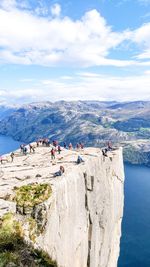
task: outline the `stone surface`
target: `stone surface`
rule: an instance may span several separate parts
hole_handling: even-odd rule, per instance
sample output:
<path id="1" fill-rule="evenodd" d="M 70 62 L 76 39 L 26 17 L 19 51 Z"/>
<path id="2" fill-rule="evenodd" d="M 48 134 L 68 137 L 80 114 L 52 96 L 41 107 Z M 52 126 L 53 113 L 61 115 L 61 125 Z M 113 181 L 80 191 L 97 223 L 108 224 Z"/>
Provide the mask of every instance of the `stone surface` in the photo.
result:
<path id="1" fill-rule="evenodd" d="M 9 201 L 14 197 L 14 186 L 20 186 L 31 183 L 47 183 L 51 185 L 52 189 L 52 194 L 49 199 L 35 208 L 34 216 L 34 220 L 43 228 L 41 232 L 36 235 L 36 230 L 34 234 L 34 246 L 44 250 L 58 263 L 58 267 L 116 267 L 119 253 L 121 230 L 121 224 L 123 213 L 123 194 L 124 176 L 122 154 L 122 148 L 108 153 L 108 157 L 104 157 L 100 149 L 96 148 L 86 148 L 81 151 L 75 151 L 63 150 L 60 155 L 56 155 L 56 160 L 52 162 L 50 158 L 50 147 L 37 147 L 35 153 L 25 155 L 21 155 L 19 149 L 15 154 L 14 163 L 10 162 L 9 154 L 5 157 L 9 160 L 0 166 L 0 216 L 9 211 L 15 212 L 14 203 Z M 65 173 L 60 177 L 53 178 L 53 173 L 59 169 L 60 165 L 64 165 Z M 79 153 L 83 158 L 85 162 L 78 165 L 75 162 Z M 26 237 L 31 235 L 28 234 L 29 229 L 27 223 L 25 226 Z M 22 222 L 26 216 L 21 215 L 17 215 Z"/>

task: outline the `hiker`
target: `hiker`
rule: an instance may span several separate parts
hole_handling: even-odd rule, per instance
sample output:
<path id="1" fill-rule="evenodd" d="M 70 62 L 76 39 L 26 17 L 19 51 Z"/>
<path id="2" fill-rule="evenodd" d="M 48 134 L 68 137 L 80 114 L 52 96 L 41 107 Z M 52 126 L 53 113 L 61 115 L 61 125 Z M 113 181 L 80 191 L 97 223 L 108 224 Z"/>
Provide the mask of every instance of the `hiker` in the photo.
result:
<path id="1" fill-rule="evenodd" d="M 62 175 L 65 171 L 64 167 L 62 166 L 61 165 L 59 170 L 60 171 L 58 171 L 54 173 L 54 177 L 58 176 L 62 176 Z"/>
<path id="2" fill-rule="evenodd" d="M 77 143 L 76 148 L 78 151 L 80 147 L 78 143 Z"/>
<path id="3" fill-rule="evenodd" d="M 46 146 L 46 138 L 42 139 L 42 145 L 45 146 Z"/>
<path id="4" fill-rule="evenodd" d="M 58 147 L 57 151 L 58 149 L 58 154 L 62 153 L 61 152 L 61 148 L 59 144 Z"/>
<path id="5" fill-rule="evenodd" d="M 8 159 L 6 158 L 2 158 L 4 157 L 0 156 L 0 161 L 2 165 L 4 160 L 5 161 L 8 162 Z"/>
<path id="6" fill-rule="evenodd" d="M 38 139 L 36 142 L 37 147 L 39 147 L 39 143 L 40 143 Z"/>
<path id="7" fill-rule="evenodd" d="M 46 141 L 46 146 L 49 147 L 50 145 L 50 140 L 48 138 Z"/>
<path id="8" fill-rule="evenodd" d="M 0 159 L 1 165 L 3 163 L 3 159 L 1 155 L 0 157 Z"/>
<path id="9" fill-rule="evenodd" d="M 30 153 L 33 152 L 34 154 L 35 150 L 35 149 L 33 145 L 31 144 L 29 144 L 30 152 Z"/>
<path id="10" fill-rule="evenodd" d="M 109 141 L 108 140 L 107 146 L 109 151 L 112 150 L 112 143 Z"/>
<path id="11" fill-rule="evenodd" d="M 64 147 L 66 150 L 67 147 L 66 143 L 64 141 Z"/>
<path id="12" fill-rule="evenodd" d="M 53 139 L 53 143 L 52 141 L 54 147 L 56 148 L 57 144 L 58 146 L 58 141 L 54 140 Z"/>
<path id="13" fill-rule="evenodd" d="M 11 158 L 11 162 L 13 162 L 15 154 L 13 153 L 15 152 L 11 152 L 10 156 Z"/>
<path id="14" fill-rule="evenodd" d="M 84 147 L 84 145 L 80 142 L 79 144 L 81 149 L 85 148 Z"/>
<path id="15" fill-rule="evenodd" d="M 51 150 L 51 158 L 52 160 L 55 159 L 55 151 L 53 147 Z"/>
<path id="16" fill-rule="evenodd" d="M 27 155 L 27 147 L 24 146 L 23 149 L 23 154 L 26 155 Z"/>
<path id="17" fill-rule="evenodd" d="M 84 162 L 84 161 L 80 155 L 79 155 L 77 159 L 76 163 L 79 164 L 83 162 Z"/>
<path id="18" fill-rule="evenodd" d="M 71 142 L 69 145 L 69 150 L 72 150 L 73 147 Z"/>
<path id="19" fill-rule="evenodd" d="M 103 149 L 102 150 L 102 155 L 105 157 L 109 156 L 107 154 L 108 151 L 107 148 Z"/>
<path id="20" fill-rule="evenodd" d="M 19 152 L 23 153 L 24 145 L 25 144 L 21 144 L 20 147 L 20 148 L 21 151 Z"/>

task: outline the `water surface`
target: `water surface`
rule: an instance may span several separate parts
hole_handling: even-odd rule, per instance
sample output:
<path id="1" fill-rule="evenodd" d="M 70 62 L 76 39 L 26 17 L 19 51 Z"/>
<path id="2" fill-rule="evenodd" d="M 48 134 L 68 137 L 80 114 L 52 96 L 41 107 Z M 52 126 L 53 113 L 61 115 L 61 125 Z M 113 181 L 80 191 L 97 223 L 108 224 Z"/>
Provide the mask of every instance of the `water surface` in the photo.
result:
<path id="1" fill-rule="evenodd" d="M 125 173 L 126 177 L 125 184 L 125 200 L 124 215 L 122 227 L 121 252 L 119 261 L 118 267 L 150 267 L 150 168 L 142 166 L 130 165 L 125 165 Z"/>
<path id="2" fill-rule="evenodd" d="M 126 177 L 125 184 L 125 200 L 124 215 L 122 227 L 121 252 L 119 260 L 118 267 L 150 267 L 150 168 L 142 166 L 129 165 L 125 165 L 125 173 Z M 10 137 L 0 135 L 0 155 L 10 152 L 17 149 L 20 145 L 20 142 L 15 141 Z"/>
<path id="3" fill-rule="evenodd" d="M 12 151 L 17 149 L 17 147 L 18 149 L 21 143 L 12 139 L 11 137 L 7 137 L 7 136 L 0 135 L 0 155 L 2 155 L 6 153 L 8 153 Z"/>

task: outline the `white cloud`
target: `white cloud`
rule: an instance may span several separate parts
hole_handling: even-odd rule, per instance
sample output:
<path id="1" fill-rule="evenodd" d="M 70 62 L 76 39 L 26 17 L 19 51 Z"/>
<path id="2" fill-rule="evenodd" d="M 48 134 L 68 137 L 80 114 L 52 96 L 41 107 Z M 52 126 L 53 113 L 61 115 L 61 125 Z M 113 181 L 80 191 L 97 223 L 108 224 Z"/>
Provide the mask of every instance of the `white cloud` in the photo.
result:
<path id="1" fill-rule="evenodd" d="M 4 8 L 3 9 L 8 11 L 12 10 L 16 8 L 20 8 L 24 9 L 29 8 L 29 4 L 28 4 L 27 0 L 1 0 L 0 3 L 0 8 Z"/>
<path id="2" fill-rule="evenodd" d="M 13 101 L 13 103 L 21 102 L 44 101 L 56 101 L 61 99 L 66 100 L 114 100 L 123 101 L 146 100 L 150 100 L 150 90 L 149 92 L 150 84 L 150 76 L 148 71 L 142 75 L 122 77 L 116 76 L 104 75 L 96 73 L 87 72 L 79 73 L 73 76 L 68 79 L 64 79 L 62 77 L 55 79 L 43 80 L 34 82 L 33 86 L 27 87 L 23 89 L 17 88 L 8 92 L 7 90 L 0 90 L 0 94 L 1 98 L 4 102 Z M 9 94 L 9 99 L 7 98 Z"/>
<path id="3" fill-rule="evenodd" d="M 61 12 L 61 6 L 57 3 L 51 6 L 51 12 L 53 16 L 59 16 Z"/>
<path id="4" fill-rule="evenodd" d="M 74 20 L 68 17 L 60 17 L 61 10 L 61 6 L 57 3 L 51 6 L 51 11 L 52 17 L 48 17 L 49 11 L 42 1 L 39 6 L 37 6 L 34 13 L 29 9 L 19 9 L 20 5 L 27 6 L 27 1 L 11 0 L 1 0 L 0 7 L 0 25 L 4 25 L 0 29 L 0 63 L 33 64 L 49 66 L 77 66 L 81 67 L 98 66 L 112 66 L 121 67 L 133 65 L 149 65 L 149 63 L 143 61 L 143 59 L 150 59 L 150 23 L 145 24 L 135 30 L 125 30 L 121 32 L 117 32 L 113 31 L 111 26 L 108 25 L 106 21 L 97 10 L 92 10 L 87 12 L 78 20 Z M 119 48 L 123 50 L 125 46 L 122 45 L 127 43 L 130 48 L 130 44 L 138 46 L 138 55 L 133 58 L 131 57 L 125 60 L 113 58 L 111 58 L 111 50 Z"/>
<path id="5" fill-rule="evenodd" d="M 1 0 L 0 5 L 0 7 L 5 8 L 3 9 L 9 10 L 17 6 L 17 4 L 16 0 Z"/>
<path id="6" fill-rule="evenodd" d="M 131 40 L 137 44 L 142 52 L 137 55 L 137 58 L 140 59 L 150 59 L 150 23 L 147 23 L 143 25 L 134 31 L 133 31 L 132 35 Z"/>
<path id="7" fill-rule="evenodd" d="M 69 65 L 85 66 L 104 65 L 125 66 L 130 64 L 130 61 L 124 61 L 112 59 L 106 59 L 111 49 L 115 48 L 121 44 L 124 40 L 129 39 L 131 34 L 130 31 L 125 31 L 121 33 L 113 32 L 110 26 L 108 26 L 105 20 L 95 9 L 88 12 L 79 20 L 74 21 L 68 17 L 60 18 L 56 17 L 51 19 L 47 17 L 40 17 L 24 10 L 21 10 L 14 8 L 9 10 L 0 9 L 0 25 L 4 25 L 0 29 L 0 45 L 1 49 L 0 56 L 0 61 L 6 63 L 35 64 L 51 66 L 60 64 Z M 59 15 L 60 10 L 56 4 L 55 6 L 56 10 L 55 15 Z"/>

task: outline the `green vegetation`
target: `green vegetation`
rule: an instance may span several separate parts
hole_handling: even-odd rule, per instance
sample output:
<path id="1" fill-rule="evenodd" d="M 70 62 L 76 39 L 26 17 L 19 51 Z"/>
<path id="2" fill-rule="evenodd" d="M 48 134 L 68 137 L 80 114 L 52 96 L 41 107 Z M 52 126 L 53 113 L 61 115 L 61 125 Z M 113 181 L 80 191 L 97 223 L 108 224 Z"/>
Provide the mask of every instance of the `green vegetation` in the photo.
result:
<path id="1" fill-rule="evenodd" d="M 10 266 L 17 267 L 25 267 L 23 266 L 30 267 L 57 267 L 57 266 L 56 262 L 52 261 L 48 255 L 47 253 L 33 249 L 31 246 L 27 245 L 23 239 L 23 234 L 22 225 L 14 218 L 13 214 L 9 213 L 8 213 L 1 219 L 0 226 L 0 267 L 6 267 L 12 265 Z"/>
<path id="2" fill-rule="evenodd" d="M 56 261 L 51 260 L 49 256 L 46 252 L 37 250 L 35 250 L 34 253 L 35 257 L 36 255 L 37 261 L 38 261 L 40 265 L 38 266 L 43 267 L 57 267 L 57 265 Z"/>
<path id="3" fill-rule="evenodd" d="M 50 185 L 46 184 L 32 184 L 30 185 L 25 185 L 19 188 L 15 189 L 16 197 L 15 195 L 15 200 L 17 203 L 17 205 L 25 207 L 34 207 L 34 206 L 39 204 L 43 202 L 49 198 L 51 194 L 52 191 Z"/>
<path id="4" fill-rule="evenodd" d="M 38 234 L 37 223 L 35 219 L 31 217 L 28 219 L 29 227 L 29 237 L 33 243 L 34 242 L 35 242 L 37 234 Z"/>
<path id="5" fill-rule="evenodd" d="M 21 240 L 23 234 L 22 231 L 21 224 L 15 220 L 13 214 L 9 213 L 5 215 L 4 215 L 1 221 L 0 234 L 0 252 L 2 252 L 6 250 L 13 250 L 22 242 L 22 238 Z"/>

